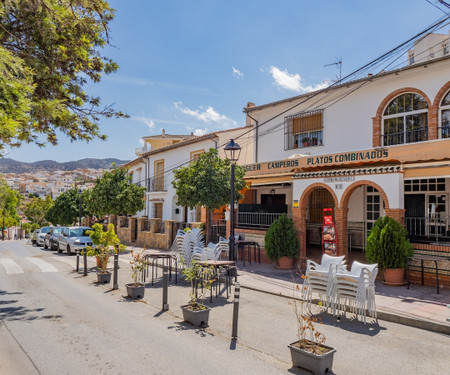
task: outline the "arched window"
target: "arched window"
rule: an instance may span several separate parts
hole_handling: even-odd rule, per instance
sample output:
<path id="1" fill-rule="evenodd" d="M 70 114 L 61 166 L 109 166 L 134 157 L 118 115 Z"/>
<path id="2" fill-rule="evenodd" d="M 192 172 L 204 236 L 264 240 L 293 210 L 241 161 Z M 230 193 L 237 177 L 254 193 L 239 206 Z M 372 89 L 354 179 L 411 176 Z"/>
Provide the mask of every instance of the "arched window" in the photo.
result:
<path id="1" fill-rule="evenodd" d="M 440 106 L 440 122 L 441 134 L 441 138 L 450 138 L 450 90 L 443 99 Z"/>
<path id="2" fill-rule="evenodd" d="M 428 140 L 428 106 L 426 100 L 420 95 L 413 93 L 406 93 L 397 97 L 389 103 L 385 110 L 383 117 L 383 145 L 385 146 L 408 143 L 424 141 Z"/>

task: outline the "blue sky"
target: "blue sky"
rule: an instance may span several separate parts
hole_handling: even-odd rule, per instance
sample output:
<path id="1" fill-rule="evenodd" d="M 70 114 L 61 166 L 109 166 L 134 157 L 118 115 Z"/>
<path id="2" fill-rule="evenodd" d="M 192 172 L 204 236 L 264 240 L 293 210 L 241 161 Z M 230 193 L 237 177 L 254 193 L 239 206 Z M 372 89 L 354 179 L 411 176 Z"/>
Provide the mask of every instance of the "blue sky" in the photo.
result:
<path id="1" fill-rule="evenodd" d="M 101 83 L 88 85 L 87 92 L 100 95 L 105 106 L 111 104 L 130 115 L 129 119 L 101 119 L 101 131 L 109 136 L 106 142 L 99 141 L 70 143 L 61 135 L 59 146 L 47 146 L 44 150 L 30 144 L 10 151 L 7 157 L 28 162 L 46 159 L 69 161 L 88 157 L 130 159 L 135 158 L 134 149 L 141 146 L 139 139 L 143 136 L 160 134 L 162 129 L 171 134 L 199 134 L 243 125 L 246 121 L 242 109 L 250 101 L 258 105 L 297 95 L 321 86 L 326 82 L 337 78 L 340 69 L 335 65 L 324 67 L 342 57 L 342 72 L 344 76 L 418 33 L 445 14 L 433 5 L 439 4 L 437 0 L 379 0 L 375 1 L 321 0 L 238 1 L 234 0 L 109 0 L 112 7 L 116 9 L 116 18 L 111 24 L 112 47 L 106 48 L 104 52 L 121 66 L 117 73 L 105 77 Z M 440 33 L 448 33 L 448 26 Z"/>

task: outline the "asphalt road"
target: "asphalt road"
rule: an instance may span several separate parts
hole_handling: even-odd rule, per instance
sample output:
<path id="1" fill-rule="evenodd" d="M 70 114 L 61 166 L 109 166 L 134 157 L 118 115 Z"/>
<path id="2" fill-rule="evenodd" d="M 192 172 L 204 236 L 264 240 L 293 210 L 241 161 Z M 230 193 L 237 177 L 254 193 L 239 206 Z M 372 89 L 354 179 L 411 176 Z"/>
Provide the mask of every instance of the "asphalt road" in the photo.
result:
<path id="1" fill-rule="evenodd" d="M 186 284 L 180 283 L 169 288 L 170 312 L 161 313 L 161 282 L 147 286 L 145 300 L 131 301 L 125 297 L 124 285 L 128 280 L 130 272 L 124 261 L 129 255 L 122 256 L 119 290 L 111 291 L 111 285 L 96 286 L 94 272 L 85 277 L 73 271 L 76 258 L 28 245 L 23 241 L 7 241 L 0 245 L 0 374 L 205 374 L 304 374 L 308 372 L 291 368 L 287 344 L 295 340 L 296 320 L 288 299 L 243 289 L 241 293 L 239 339 L 236 346 L 230 339 L 232 308 L 232 298 L 214 298 L 209 327 L 205 329 L 196 329 L 182 322 L 179 306 L 186 302 L 189 288 Z M 333 369 L 335 374 L 447 374 L 450 340 L 448 336 L 381 321 L 366 324 L 345 318 L 338 321 L 326 313 L 321 313 L 322 323 L 319 327 L 327 337 L 327 344 L 337 349 Z"/>

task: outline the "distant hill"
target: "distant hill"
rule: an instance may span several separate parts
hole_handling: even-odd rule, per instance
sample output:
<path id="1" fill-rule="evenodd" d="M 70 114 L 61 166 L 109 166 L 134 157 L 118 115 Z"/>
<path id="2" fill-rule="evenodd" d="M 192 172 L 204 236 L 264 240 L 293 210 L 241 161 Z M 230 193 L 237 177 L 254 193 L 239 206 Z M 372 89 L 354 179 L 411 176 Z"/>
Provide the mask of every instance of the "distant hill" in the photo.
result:
<path id="1" fill-rule="evenodd" d="M 127 160 L 121 160 L 113 158 L 100 159 L 90 158 L 83 159 L 76 161 L 64 162 L 60 163 L 52 160 L 46 160 L 29 163 L 17 161 L 9 158 L 0 158 L 0 173 L 30 173 L 40 171 L 56 171 L 58 170 L 69 171 L 77 169 L 89 168 L 96 169 L 107 169 L 111 168 L 114 162 L 117 166 L 127 163 Z"/>

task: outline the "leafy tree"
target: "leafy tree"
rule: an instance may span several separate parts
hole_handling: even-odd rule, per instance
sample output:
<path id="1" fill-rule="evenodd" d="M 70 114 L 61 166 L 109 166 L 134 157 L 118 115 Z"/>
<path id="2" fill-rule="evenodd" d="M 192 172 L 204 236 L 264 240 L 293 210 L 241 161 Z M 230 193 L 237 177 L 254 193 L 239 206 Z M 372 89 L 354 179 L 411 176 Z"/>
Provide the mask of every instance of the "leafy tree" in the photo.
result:
<path id="1" fill-rule="evenodd" d="M 111 171 L 106 171 L 101 178 L 97 179 L 96 185 L 91 189 L 87 191 L 83 198 L 86 200 L 86 206 L 87 210 L 98 217 L 102 217 L 109 214 L 118 215 L 133 215 L 145 207 L 145 203 L 144 199 L 146 192 L 146 188 L 134 185 L 131 181 L 131 177 L 126 169 L 120 168 L 115 168 Z"/>
<path id="2" fill-rule="evenodd" d="M 48 209 L 45 215 L 45 219 L 55 225 L 59 224 L 62 225 L 70 225 L 77 221 L 79 217 L 79 213 L 80 197 L 82 206 L 81 209 L 81 216 L 86 216 L 88 213 L 86 209 L 86 205 L 83 196 L 79 197 L 78 188 L 73 188 L 58 196 L 55 200 L 53 205 Z"/>
<path id="3" fill-rule="evenodd" d="M 181 206 L 186 206 L 192 209 L 194 206 L 203 206 L 207 208 L 210 216 L 211 210 L 220 208 L 229 203 L 230 199 L 231 163 L 228 159 L 223 160 L 219 157 L 216 149 L 211 148 L 210 150 L 202 154 L 197 158 L 188 166 L 179 168 L 174 171 L 174 177 L 172 184 L 176 191 L 177 195 L 177 204 Z M 238 165 L 235 165 L 235 201 L 237 202 L 243 197 L 240 191 L 245 187 L 246 183 L 243 178 L 245 173 L 244 169 Z M 206 237 L 209 238 L 208 232 Z"/>
<path id="4" fill-rule="evenodd" d="M 17 214 L 17 208 L 20 201 L 20 197 L 18 192 L 11 189 L 8 185 L 5 180 L 0 179 L 0 224 L 5 226 L 9 226 L 18 225 L 20 222 L 20 218 Z"/>
<path id="5" fill-rule="evenodd" d="M 29 193 L 28 198 L 33 198 L 34 197 L 38 198 L 39 196 L 39 194 L 37 193 Z"/>
<path id="6" fill-rule="evenodd" d="M 35 223 L 41 226 L 47 225 L 48 223 L 45 217 L 46 213 L 54 203 L 49 195 L 44 199 L 39 197 L 35 198 L 37 197 L 32 198 L 30 202 L 28 202 L 25 206 L 24 214 L 31 223 Z"/>
<path id="7" fill-rule="evenodd" d="M 43 147 L 46 143 L 57 144 L 57 132 L 63 133 L 72 141 L 79 140 L 106 139 L 99 133 L 98 122 L 101 117 L 127 117 L 122 112 L 116 111 L 110 106 L 102 107 L 100 98 L 86 93 L 83 88 L 88 81 L 99 82 L 104 74 L 115 72 L 119 67 L 113 60 L 100 54 L 100 50 L 109 44 L 109 25 L 114 17 L 114 11 L 105 0 L 2 0 L 0 7 L 0 150 L 5 145 L 18 146 L 23 143 L 33 142 Z"/>
<path id="8" fill-rule="evenodd" d="M 275 260 L 284 256 L 291 257 L 298 257 L 300 245 L 293 223 L 294 222 L 284 214 L 280 216 L 280 217 L 273 221 L 266 233 L 265 238 L 265 247 L 266 253 L 269 259 Z"/>

